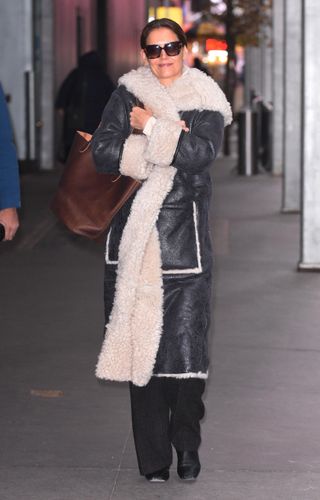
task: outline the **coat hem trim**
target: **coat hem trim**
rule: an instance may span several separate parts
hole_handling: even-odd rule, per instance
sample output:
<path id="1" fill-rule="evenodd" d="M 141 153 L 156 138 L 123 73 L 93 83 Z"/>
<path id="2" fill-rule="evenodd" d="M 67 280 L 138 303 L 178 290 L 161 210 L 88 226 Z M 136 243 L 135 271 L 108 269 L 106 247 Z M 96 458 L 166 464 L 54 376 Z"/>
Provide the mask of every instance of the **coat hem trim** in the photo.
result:
<path id="1" fill-rule="evenodd" d="M 174 373 L 165 374 L 161 373 L 152 375 L 153 377 L 166 378 L 172 378 L 183 379 L 194 378 L 207 379 L 208 377 L 208 372 L 205 373 L 201 372 L 185 372 L 187 373 L 182 373 L 172 374 Z"/>

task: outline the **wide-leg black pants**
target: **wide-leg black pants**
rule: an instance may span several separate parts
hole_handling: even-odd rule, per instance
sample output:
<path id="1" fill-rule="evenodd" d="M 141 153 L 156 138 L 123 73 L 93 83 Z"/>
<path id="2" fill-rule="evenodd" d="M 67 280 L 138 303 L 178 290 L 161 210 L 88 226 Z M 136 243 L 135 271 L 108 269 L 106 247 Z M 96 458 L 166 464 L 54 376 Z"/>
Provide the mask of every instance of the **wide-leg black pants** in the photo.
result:
<path id="1" fill-rule="evenodd" d="M 181 379 L 162 377 L 152 377 L 147 385 L 143 387 L 139 387 L 130 383 L 130 389 L 133 432 L 140 473 L 143 475 L 151 473 L 171 465 L 172 461 L 172 444 L 177 451 L 197 451 L 201 443 L 200 422 L 204 415 L 204 405 L 202 401 L 202 396 L 205 386 L 205 380 L 196 378 Z"/>

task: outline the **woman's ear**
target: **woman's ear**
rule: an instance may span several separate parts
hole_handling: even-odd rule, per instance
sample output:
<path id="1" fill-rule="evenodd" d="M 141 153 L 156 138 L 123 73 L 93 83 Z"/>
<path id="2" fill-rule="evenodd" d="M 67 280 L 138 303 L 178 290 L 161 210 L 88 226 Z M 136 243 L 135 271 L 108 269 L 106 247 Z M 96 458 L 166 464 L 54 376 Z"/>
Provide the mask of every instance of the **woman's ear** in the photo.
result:
<path id="1" fill-rule="evenodd" d="M 145 51 L 142 49 L 141 48 L 140 55 L 143 63 L 146 67 L 148 64 L 148 60 L 146 56 Z"/>

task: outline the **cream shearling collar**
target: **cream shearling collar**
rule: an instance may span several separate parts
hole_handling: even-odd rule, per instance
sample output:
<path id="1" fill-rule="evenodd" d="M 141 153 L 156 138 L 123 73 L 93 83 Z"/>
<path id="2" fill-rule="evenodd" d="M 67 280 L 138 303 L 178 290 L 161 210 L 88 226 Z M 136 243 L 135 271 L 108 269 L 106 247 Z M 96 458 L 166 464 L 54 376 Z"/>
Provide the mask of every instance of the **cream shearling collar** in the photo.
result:
<path id="1" fill-rule="evenodd" d="M 133 70 L 119 78 L 119 85 L 123 85 L 141 101 L 147 107 L 151 109 L 157 118 L 167 117 L 172 108 L 172 119 L 176 119 L 176 111 L 207 110 L 218 111 L 223 115 L 225 126 L 229 125 L 232 121 L 232 113 L 230 105 L 220 87 L 212 78 L 196 68 L 192 68 L 184 67 L 182 76 L 174 81 L 170 86 L 166 87 L 160 84 L 159 80 L 155 77 L 148 66 L 141 66 L 137 70 Z"/>

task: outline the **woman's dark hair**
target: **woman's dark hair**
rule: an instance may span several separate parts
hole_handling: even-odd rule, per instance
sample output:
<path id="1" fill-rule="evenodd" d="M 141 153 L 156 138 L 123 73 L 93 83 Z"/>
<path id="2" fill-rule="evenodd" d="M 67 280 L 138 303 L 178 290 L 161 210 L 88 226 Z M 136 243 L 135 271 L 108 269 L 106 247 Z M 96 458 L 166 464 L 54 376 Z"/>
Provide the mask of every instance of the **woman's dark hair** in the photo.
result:
<path id="1" fill-rule="evenodd" d="M 165 28 L 169 29 L 177 35 L 179 41 L 185 46 L 187 46 L 187 39 L 186 35 L 182 29 L 179 24 L 172 20 L 167 18 L 162 18 L 160 19 L 156 19 L 146 24 L 141 33 L 140 42 L 141 48 L 144 49 L 146 45 L 147 38 L 151 31 L 161 28 Z"/>

